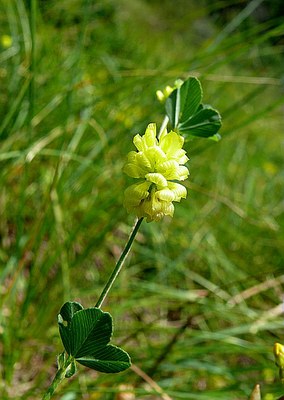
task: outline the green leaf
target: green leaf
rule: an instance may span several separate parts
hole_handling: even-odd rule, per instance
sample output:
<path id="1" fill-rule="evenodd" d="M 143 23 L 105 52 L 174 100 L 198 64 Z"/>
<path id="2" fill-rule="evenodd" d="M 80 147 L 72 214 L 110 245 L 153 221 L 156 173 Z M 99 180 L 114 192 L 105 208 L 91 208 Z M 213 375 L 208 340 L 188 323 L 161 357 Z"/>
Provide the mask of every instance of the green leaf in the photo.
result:
<path id="1" fill-rule="evenodd" d="M 221 117 L 217 110 L 214 109 L 209 106 L 205 105 L 200 105 L 198 111 L 186 121 L 179 124 L 178 129 L 181 134 L 186 137 L 188 135 L 208 138 L 216 135 L 221 126 Z"/>
<path id="2" fill-rule="evenodd" d="M 64 347 L 69 355 L 70 353 L 71 355 L 71 347 L 69 331 L 70 331 L 70 324 L 73 317 L 75 313 L 83 309 L 82 305 L 76 302 L 66 302 L 62 307 L 58 316 L 58 321 L 60 334 Z"/>
<path id="3" fill-rule="evenodd" d="M 193 76 L 186 81 L 184 83 L 180 88 L 180 123 L 189 119 L 196 111 L 201 102 L 202 98 L 202 90 L 201 85 L 198 79 Z"/>
<path id="4" fill-rule="evenodd" d="M 196 111 L 202 99 L 202 90 L 201 85 L 198 79 L 194 77 L 190 77 L 178 88 L 173 91 L 166 101 L 165 108 L 166 106 L 166 112 L 169 118 L 171 124 L 173 128 L 177 128 L 179 124 L 184 122 L 188 120 Z"/>
<path id="5" fill-rule="evenodd" d="M 166 113 L 169 119 L 171 126 L 173 127 L 177 126 L 178 122 L 178 121 L 176 118 L 177 100 L 177 93 L 178 89 L 175 89 L 167 99 L 165 105 Z M 180 110 L 177 110 L 177 114 L 179 111 Z"/>
<path id="6" fill-rule="evenodd" d="M 109 342 L 112 332 L 112 319 L 110 314 L 102 312 L 99 308 L 90 308 L 78 312 L 74 316 L 71 323 L 70 330 L 72 339 L 71 344 L 71 354 L 76 358 L 84 357 L 86 355 L 90 355 L 99 347 L 105 346 Z"/>
<path id="7" fill-rule="evenodd" d="M 129 355 L 125 351 L 118 347 L 111 345 L 107 345 L 97 350 L 93 356 L 89 356 L 81 357 L 76 360 L 83 365 L 101 372 L 110 373 L 114 373 L 119 372 L 125 369 L 129 368 L 130 364 Z"/>
<path id="8" fill-rule="evenodd" d="M 70 323 L 75 313 L 83 309 L 83 307 L 80 303 L 76 302 L 66 302 L 62 307 L 60 311 L 60 315 L 62 316 L 63 320 L 67 321 L 67 323 Z"/>
<path id="9" fill-rule="evenodd" d="M 108 344 L 112 334 L 112 318 L 110 314 L 102 311 L 98 308 L 91 308 L 85 309 L 78 303 L 67 302 L 62 308 L 58 317 L 59 329 L 63 344 L 68 354 L 72 356 L 81 364 L 101 372 L 119 372 L 128 368 L 131 364 L 129 355 L 123 350 L 115 346 Z"/>
<path id="10" fill-rule="evenodd" d="M 201 104 L 202 98 L 202 90 L 201 85 L 198 79 L 194 77 L 190 77 L 179 87 L 173 91 L 166 101 L 166 112 L 173 129 L 181 134 L 186 138 L 195 137 L 193 136 L 208 138 L 216 141 L 220 140 L 220 136 L 217 133 L 221 126 L 221 118 L 219 113 L 210 106 Z"/>

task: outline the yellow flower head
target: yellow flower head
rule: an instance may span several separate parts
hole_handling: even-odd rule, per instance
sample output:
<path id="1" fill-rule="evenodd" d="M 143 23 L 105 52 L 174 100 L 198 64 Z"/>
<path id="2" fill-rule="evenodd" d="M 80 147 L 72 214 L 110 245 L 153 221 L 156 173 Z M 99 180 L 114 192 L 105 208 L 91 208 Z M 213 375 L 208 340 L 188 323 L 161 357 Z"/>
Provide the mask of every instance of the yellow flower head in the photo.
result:
<path id="1" fill-rule="evenodd" d="M 184 141 L 183 137 L 172 131 L 167 133 L 166 128 L 158 140 L 156 133 L 156 124 L 148 124 L 145 134 L 141 137 L 139 134 L 134 137 L 133 142 L 138 151 L 132 151 L 128 154 L 126 163 L 124 166 L 123 171 L 131 177 L 140 179 L 138 183 L 132 185 L 126 189 L 124 204 L 128 212 L 135 214 L 140 218 L 145 216 L 148 222 L 155 220 L 159 221 L 163 216 L 168 215 L 173 216 L 174 210 L 173 201 L 179 201 L 183 198 L 186 198 L 187 192 L 184 186 L 176 182 L 185 180 L 189 176 L 189 171 L 184 165 L 188 160 L 186 153 L 182 148 Z"/>

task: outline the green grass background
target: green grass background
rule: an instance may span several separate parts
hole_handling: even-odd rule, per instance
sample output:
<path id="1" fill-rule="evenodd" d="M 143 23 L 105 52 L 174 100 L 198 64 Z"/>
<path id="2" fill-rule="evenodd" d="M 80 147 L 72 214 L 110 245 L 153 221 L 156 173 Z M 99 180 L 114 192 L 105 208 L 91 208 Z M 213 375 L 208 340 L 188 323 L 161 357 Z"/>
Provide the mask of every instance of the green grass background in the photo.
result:
<path id="1" fill-rule="evenodd" d="M 127 239 L 133 220 L 122 207 L 123 191 L 130 181 L 121 173 L 126 154 L 133 148 L 132 139 L 135 133 L 142 134 L 149 122 L 162 123 L 164 108 L 156 101 L 155 91 L 191 74 L 200 78 L 204 91 L 204 102 L 218 109 L 223 117 L 222 139 L 219 143 L 198 139 L 186 144 L 191 175 L 188 184 L 188 198 L 177 205 L 174 218 L 151 224 L 144 223 L 125 267 L 102 308 L 113 315 L 115 326 L 113 342 L 130 352 L 135 368 L 118 375 L 104 375 L 80 367 L 78 375 L 63 384 L 55 398 L 64 400 L 87 399 L 119 400 L 136 399 L 247 399 L 255 384 L 260 382 L 264 400 L 276 399 L 283 393 L 273 359 L 272 347 L 275 342 L 284 343 L 283 300 L 284 269 L 283 110 L 283 17 L 279 1 L 131 0 L 49 0 L 0 0 L 0 240 L 1 311 L 0 316 L 0 399 L 40 399 L 56 370 L 56 356 L 62 349 L 55 317 L 65 300 L 78 300 L 85 307 L 93 306 Z M 12 38 L 12 44 L 6 43 L 4 34 Z"/>

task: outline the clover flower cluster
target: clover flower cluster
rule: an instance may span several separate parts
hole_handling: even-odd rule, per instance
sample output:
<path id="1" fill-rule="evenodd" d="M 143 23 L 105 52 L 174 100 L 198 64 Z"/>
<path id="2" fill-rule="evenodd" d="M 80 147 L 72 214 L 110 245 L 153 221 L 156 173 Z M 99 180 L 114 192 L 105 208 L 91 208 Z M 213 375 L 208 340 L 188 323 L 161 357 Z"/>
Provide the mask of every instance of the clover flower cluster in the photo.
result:
<path id="1" fill-rule="evenodd" d="M 134 137 L 133 142 L 137 150 L 129 152 L 126 163 L 123 168 L 124 172 L 131 177 L 140 179 L 138 182 L 128 187 L 125 192 L 124 205 L 129 213 L 135 214 L 139 218 L 146 217 L 147 222 L 154 221 L 159 221 L 164 215 L 173 216 L 174 210 L 174 206 L 172 202 L 179 202 L 182 198 L 186 198 L 187 192 L 186 188 L 175 181 L 184 181 L 188 177 L 189 173 L 187 167 L 183 165 L 188 161 L 185 150 L 182 149 L 184 141 L 183 137 L 173 131 L 169 132 L 165 129 L 158 140 L 156 133 L 156 124 L 152 123 L 148 125 L 145 134 L 141 137 L 139 134 Z"/>

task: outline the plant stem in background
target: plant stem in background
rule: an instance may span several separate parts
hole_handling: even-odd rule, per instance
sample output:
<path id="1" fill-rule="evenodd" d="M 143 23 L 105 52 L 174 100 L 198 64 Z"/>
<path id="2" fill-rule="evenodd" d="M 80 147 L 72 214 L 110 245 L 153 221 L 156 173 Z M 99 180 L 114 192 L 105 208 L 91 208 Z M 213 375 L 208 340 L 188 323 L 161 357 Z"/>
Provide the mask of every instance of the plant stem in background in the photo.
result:
<path id="1" fill-rule="evenodd" d="M 34 103 L 35 81 L 35 57 L 36 35 L 36 0 L 30 0 L 30 25 L 31 43 L 30 66 L 30 71 L 31 79 L 29 89 L 29 119 L 30 135 L 32 132 L 32 119 L 34 115 Z"/>
<path id="2" fill-rule="evenodd" d="M 170 340 L 165 346 L 162 350 L 161 353 L 155 361 L 147 373 L 148 376 L 152 377 L 162 363 L 171 352 L 173 347 L 180 339 L 180 338 L 187 328 L 191 325 L 192 321 L 192 316 L 189 316 L 186 320 L 176 332 Z"/>
<path id="3" fill-rule="evenodd" d="M 105 286 L 95 306 L 95 307 L 100 308 L 106 297 L 108 293 L 116 279 L 118 275 L 121 270 L 125 260 L 130 250 L 137 233 L 143 220 L 143 218 L 139 218 L 136 222 L 131 233 L 124 249 L 119 259 L 116 264 L 115 268 L 110 276 L 108 281 Z"/>

